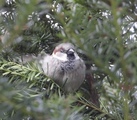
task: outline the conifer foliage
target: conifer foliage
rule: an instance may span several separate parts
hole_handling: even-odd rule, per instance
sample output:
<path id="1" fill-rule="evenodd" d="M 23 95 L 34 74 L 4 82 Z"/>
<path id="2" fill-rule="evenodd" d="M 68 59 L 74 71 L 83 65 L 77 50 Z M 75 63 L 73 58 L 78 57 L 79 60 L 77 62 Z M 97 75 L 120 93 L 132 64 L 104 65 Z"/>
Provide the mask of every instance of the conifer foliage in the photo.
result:
<path id="1" fill-rule="evenodd" d="M 136 59 L 137 53 L 136 47 L 137 41 L 137 0 L 124 1 L 116 0 L 44 0 L 1 0 L 0 3 L 0 94 L 0 119 L 4 120 L 79 120 L 137 120 L 137 65 Z M 72 42 L 77 48 L 79 53 L 85 62 L 87 69 L 85 81 L 79 90 L 72 94 L 67 94 L 52 80 L 43 74 L 43 72 L 37 61 L 41 53 L 46 52 L 50 55 L 56 44 L 61 42 Z"/>

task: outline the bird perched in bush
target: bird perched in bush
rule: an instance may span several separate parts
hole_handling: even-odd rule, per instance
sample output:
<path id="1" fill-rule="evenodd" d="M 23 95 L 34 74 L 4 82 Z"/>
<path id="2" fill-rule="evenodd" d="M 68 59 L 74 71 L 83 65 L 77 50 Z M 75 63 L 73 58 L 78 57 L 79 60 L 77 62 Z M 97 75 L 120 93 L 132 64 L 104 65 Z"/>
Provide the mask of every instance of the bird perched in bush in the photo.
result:
<path id="1" fill-rule="evenodd" d="M 77 90 L 83 82 L 85 78 L 85 72 L 86 70 L 84 61 L 79 57 L 73 44 L 69 43 L 62 43 L 55 47 L 54 51 L 53 51 L 52 55 L 48 55 L 44 56 L 44 57 L 41 61 L 42 68 L 46 76 L 50 77 L 52 79 L 66 92 L 73 92 Z"/>

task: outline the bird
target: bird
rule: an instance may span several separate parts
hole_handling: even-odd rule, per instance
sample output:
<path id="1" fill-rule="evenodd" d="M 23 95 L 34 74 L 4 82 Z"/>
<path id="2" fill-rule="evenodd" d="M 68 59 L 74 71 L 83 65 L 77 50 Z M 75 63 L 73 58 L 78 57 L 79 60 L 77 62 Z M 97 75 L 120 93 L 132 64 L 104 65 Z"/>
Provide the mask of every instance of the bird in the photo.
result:
<path id="1" fill-rule="evenodd" d="M 74 45 L 72 43 L 66 42 L 67 43 L 62 43 L 56 46 L 51 55 L 48 54 L 44 56 L 40 63 L 42 63 L 41 64 L 44 74 L 50 78 L 62 88 L 65 92 L 70 93 L 74 92 L 79 89 L 79 88 L 84 81 L 85 79 L 85 73 L 86 69 L 84 61 L 80 58 L 76 51 L 76 49 Z"/>

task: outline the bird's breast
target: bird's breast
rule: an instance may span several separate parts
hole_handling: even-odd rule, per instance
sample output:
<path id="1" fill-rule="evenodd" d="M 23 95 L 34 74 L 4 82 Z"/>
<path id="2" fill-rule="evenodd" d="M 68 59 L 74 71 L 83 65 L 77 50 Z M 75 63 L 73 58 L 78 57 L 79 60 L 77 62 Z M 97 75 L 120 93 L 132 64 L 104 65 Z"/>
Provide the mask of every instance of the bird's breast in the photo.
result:
<path id="1" fill-rule="evenodd" d="M 65 72 L 73 71 L 75 67 L 75 65 L 73 61 L 65 61 L 67 62 L 63 62 L 61 65 L 61 69 Z"/>

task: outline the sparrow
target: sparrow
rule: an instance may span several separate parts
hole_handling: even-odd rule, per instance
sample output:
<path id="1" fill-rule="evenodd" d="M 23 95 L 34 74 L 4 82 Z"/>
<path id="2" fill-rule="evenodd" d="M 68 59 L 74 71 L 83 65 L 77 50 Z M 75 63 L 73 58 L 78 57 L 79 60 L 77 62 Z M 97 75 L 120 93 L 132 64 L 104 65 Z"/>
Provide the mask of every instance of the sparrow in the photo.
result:
<path id="1" fill-rule="evenodd" d="M 53 80 L 66 92 L 75 92 L 81 85 L 85 79 L 85 73 L 86 69 L 84 61 L 79 57 L 76 51 L 76 49 L 73 44 L 69 43 L 62 43 L 55 47 L 55 48 L 52 54 L 44 56 L 42 60 L 41 61 L 41 65 L 45 75 L 52 79 Z"/>

